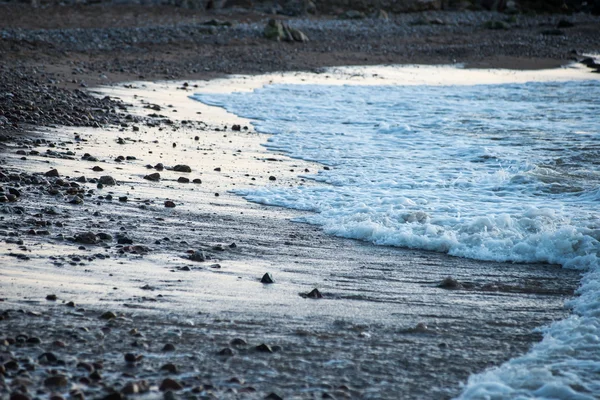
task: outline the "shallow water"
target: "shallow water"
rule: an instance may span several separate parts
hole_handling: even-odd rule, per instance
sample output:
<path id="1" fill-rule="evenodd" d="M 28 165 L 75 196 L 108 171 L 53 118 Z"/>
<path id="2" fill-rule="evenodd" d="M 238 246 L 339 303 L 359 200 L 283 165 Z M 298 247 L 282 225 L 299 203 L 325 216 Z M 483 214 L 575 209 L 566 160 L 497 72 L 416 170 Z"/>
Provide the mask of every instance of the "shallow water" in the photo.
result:
<path id="1" fill-rule="evenodd" d="M 325 186 L 248 188 L 235 191 L 253 202 L 311 211 L 299 220 L 320 226 L 330 234 L 369 241 L 377 244 L 432 250 L 474 259 L 513 262 L 547 262 L 587 271 L 577 298 L 572 301 L 573 316 L 543 329 L 546 337 L 526 355 L 470 379 L 461 398 L 597 398 L 600 394 L 600 264 L 600 214 L 597 210 L 600 197 L 600 104 L 593 99 L 600 89 L 600 81 L 590 74 L 587 79 L 531 82 L 516 75 L 511 83 L 468 85 L 468 72 L 453 70 L 463 77 L 447 87 L 431 81 L 416 86 L 383 80 L 378 84 L 359 85 L 278 83 L 249 91 L 229 93 L 200 93 L 194 98 L 253 120 L 257 131 L 273 134 L 266 147 L 302 159 L 321 162 L 331 168 L 305 177 L 330 184 Z"/>

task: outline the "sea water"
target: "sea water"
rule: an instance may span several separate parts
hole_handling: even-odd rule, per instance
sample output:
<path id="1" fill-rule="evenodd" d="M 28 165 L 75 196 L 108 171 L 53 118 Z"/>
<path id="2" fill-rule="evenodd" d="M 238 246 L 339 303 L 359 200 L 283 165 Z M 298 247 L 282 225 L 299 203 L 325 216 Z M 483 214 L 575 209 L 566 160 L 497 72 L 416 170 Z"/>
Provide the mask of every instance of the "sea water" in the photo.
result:
<path id="1" fill-rule="evenodd" d="M 544 339 L 527 354 L 469 379 L 460 399 L 600 399 L 600 80 L 579 81 L 472 85 L 374 85 L 270 84 L 250 92 L 197 94 L 194 98 L 252 120 L 257 131 L 272 134 L 266 147 L 289 156 L 323 163 L 327 169 L 306 172 L 304 177 L 328 184 L 290 188 L 274 186 L 237 190 L 250 201 L 309 211 L 300 221 L 321 226 L 329 234 L 385 245 L 437 251 L 460 257 L 507 262 L 507 272 L 511 262 L 546 262 L 586 271 L 577 297 L 570 302 L 573 316 L 544 328 Z"/>

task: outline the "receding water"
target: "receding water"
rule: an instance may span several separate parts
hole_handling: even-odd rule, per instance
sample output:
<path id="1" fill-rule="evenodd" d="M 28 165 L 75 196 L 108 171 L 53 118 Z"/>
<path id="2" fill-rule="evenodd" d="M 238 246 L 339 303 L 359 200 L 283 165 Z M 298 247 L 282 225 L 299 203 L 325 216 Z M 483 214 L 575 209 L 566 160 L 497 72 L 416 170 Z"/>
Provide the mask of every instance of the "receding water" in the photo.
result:
<path id="1" fill-rule="evenodd" d="M 273 134 L 266 147 L 293 157 L 320 162 L 331 168 L 305 177 L 330 184 L 290 188 L 270 187 L 243 189 L 236 192 L 251 201 L 309 211 L 300 221 L 318 225 L 330 234 L 369 241 L 377 244 L 432 250 L 472 259 L 505 261 L 508 273 L 512 262 L 547 262 L 587 271 L 577 298 L 572 301 L 573 316 L 545 328 L 545 339 L 524 356 L 482 374 L 472 376 L 461 398 L 532 398 L 591 399 L 600 397 L 600 100 L 600 80 L 582 81 L 446 86 L 414 85 L 374 85 L 274 84 L 249 92 L 198 94 L 193 98 L 253 120 L 257 131 Z"/>

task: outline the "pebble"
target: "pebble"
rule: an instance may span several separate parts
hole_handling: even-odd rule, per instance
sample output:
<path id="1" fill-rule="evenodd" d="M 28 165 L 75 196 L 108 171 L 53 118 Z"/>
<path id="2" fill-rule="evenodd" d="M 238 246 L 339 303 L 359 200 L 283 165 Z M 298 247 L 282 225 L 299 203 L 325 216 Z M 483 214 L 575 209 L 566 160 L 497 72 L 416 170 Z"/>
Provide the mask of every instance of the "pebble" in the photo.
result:
<path id="1" fill-rule="evenodd" d="M 263 343 L 255 347 L 255 351 L 256 350 L 259 352 L 269 353 L 273 353 L 273 351 L 271 347 L 268 345 Z"/>
<path id="2" fill-rule="evenodd" d="M 184 172 L 188 173 L 192 171 L 190 167 L 188 165 L 178 164 L 173 167 L 173 170 L 179 172 Z"/>
<path id="3" fill-rule="evenodd" d="M 106 176 L 102 176 L 98 179 L 98 183 L 103 185 L 112 186 L 116 185 L 116 181 L 112 176 L 104 175 Z"/>
<path id="4" fill-rule="evenodd" d="M 188 178 L 184 177 L 179 177 L 177 181 L 180 183 L 188 183 L 191 181 Z"/>
<path id="5" fill-rule="evenodd" d="M 58 177 L 59 175 L 57 169 L 52 169 L 48 171 L 44 174 L 47 177 Z"/>
<path id="6" fill-rule="evenodd" d="M 117 317 L 116 314 L 111 311 L 107 311 L 101 315 L 100 318 L 103 319 L 108 320 L 113 319 Z"/>
<path id="7" fill-rule="evenodd" d="M 191 261 L 202 262 L 206 261 L 206 256 L 204 252 L 205 251 L 199 250 L 195 251 L 189 256 L 189 258 Z"/>
<path id="8" fill-rule="evenodd" d="M 168 363 L 162 366 L 161 366 L 160 370 L 165 371 L 169 373 L 175 374 L 178 371 L 177 366 L 172 363 Z"/>
<path id="9" fill-rule="evenodd" d="M 232 349 L 228 347 L 226 347 L 224 348 L 218 352 L 218 355 L 222 356 L 226 356 L 229 357 L 234 355 L 234 353 Z"/>
<path id="10" fill-rule="evenodd" d="M 44 381 L 44 385 L 48 387 L 66 387 L 68 384 L 68 380 L 65 376 L 61 375 L 56 375 L 46 378 Z"/>
<path id="11" fill-rule="evenodd" d="M 173 201 L 167 200 L 166 202 L 165 200 L 164 206 L 168 208 L 172 208 L 176 207 L 175 203 Z"/>
<path id="12" fill-rule="evenodd" d="M 51 301 L 55 301 L 57 300 L 57 296 L 54 294 L 49 294 L 46 296 L 46 300 Z"/>
<path id="13" fill-rule="evenodd" d="M 266 284 L 271 284 L 275 283 L 275 281 L 270 273 L 266 272 L 261 279 L 261 283 Z"/>
<path id="14" fill-rule="evenodd" d="M 165 352 L 171 352 L 176 350 L 176 348 L 173 344 L 169 343 L 167 343 L 163 346 L 162 351 Z"/>
<path id="15" fill-rule="evenodd" d="M 152 181 L 158 181 L 162 178 L 161 177 L 159 173 L 154 173 L 144 176 L 144 179 Z"/>
<path id="16" fill-rule="evenodd" d="M 164 392 L 165 391 L 170 390 L 177 391 L 183 389 L 183 386 L 178 382 L 172 379 L 168 378 L 167 378 L 165 379 L 164 379 L 159 387 L 159 390 Z"/>

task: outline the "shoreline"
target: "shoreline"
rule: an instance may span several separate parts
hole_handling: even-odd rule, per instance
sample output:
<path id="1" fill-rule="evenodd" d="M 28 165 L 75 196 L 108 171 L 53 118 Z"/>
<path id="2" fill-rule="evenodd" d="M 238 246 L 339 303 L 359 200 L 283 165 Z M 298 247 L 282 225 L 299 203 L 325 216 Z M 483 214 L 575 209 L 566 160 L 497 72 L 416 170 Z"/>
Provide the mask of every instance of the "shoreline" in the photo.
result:
<path id="1" fill-rule="evenodd" d="M 379 396 L 391 398 L 401 391 L 408 398 L 450 398 L 459 394 L 460 384 L 472 374 L 526 352 L 542 336 L 533 329 L 569 315 L 563 304 L 579 283 L 579 273 L 548 265 L 510 264 L 511 272 L 507 277 L 506 264 L 462 259 L 429 252 L 384 247 L 325 235 L 319 228 L 289 221 L 298 211 L 256 205 L 226 191 L 255 177 L 260 184 L 301 184 L 297 170 L 318 170 L 319 166 L 269 151 L 260 146 L 266 137 L 243 129 L 247 121 L 188 99 L 181 82 L 122 86 L 104 92 L 123 97 L 133 115 L 128 125 L 104 130 L 62 127 L 44 132 L 45 142 L 23 142 L 31 146 L 23 161 L 17 152 L 24 147 L 8 144 L 3 173 L 22 172 L 21 198 L 17 205 L 24 207 L 25 216 L 43 213 L 32 221 L 19 214 L 5 214 L 2 223 L 7 234 L 2 251 L 2 282 L 18 282 L 15 291 L 3 283 L 2 324 L 12 340 L 21 332 L 42 342 L 4 347 L 20 358 L 50 351 L 66 363 L 58 371 L 68 382 L 51 391 L 78 390 L 93 398 L 130 390 L 136 384 L 139 391 L 158 396 L 167 377 L 176 381 L 171 388 L 177 395 L 212 394 L 222 399 L 242 395 L 257 399 L 273 393 L 284 398 L 329 394 L 339 398 Z M 25 183 L 28 178 L 55 167 L 61 176 L 48 179 L 56 189 L 58 179 L 73 181 L 81 174 L 88 176 L 82 187 L 96 191 L 77 206 L 38 190 L 40 186 Z M 145 181 L 144 176 L 157 171 L 143 166 L 163 162 L 166 167 L 194 159 L 191 174 L 162 169 L 160 182 Z M 58 361 L 36 361 L 36 373 L 30 374 L 31 388 L 41 388 Z M 78 362 L 102 362 L 99 383 L 87 384 L 93 372 L 76 368 Z M 448 276 L 474 284 L 469 290 L 444 289 L 437 286 Z M 93 244 L 69 240 L 89 231 L 113 236 Z M 112 174 L 120 185 L 95 189 L 91 177 Z M 202 249 L 211 259 L 204 262 L 191 262 L 188 251 Z M 201 177 L 202 184 L 176 183 L 177 176 Z M 268 286 L 259 282 L 263 273 L 271 271 L 277 283 Z M 302 298 L 315 287 L 323 294 L 323 299 Z M 145 356 L 134 362 L 123 361 L 126 353 Z M 16 374 L 9 371 L 6 381 L 13 391 Z M 175 353 L 161 351 L 166 342 L 175 344 Z M 31 259 L 19 260 L 6 254 L 22 252 Z M 105 320 L 98 317 L 109 310 L 117 317 Z M 117 155 L 136 156 L 133 160 L 115 161 Z M 177 204 L 172 210 L 162 205 L 168 198 Z M 44 276 L 54 276 L 55 283 L 37 281 Z M 80 159 L 86 151 L 98 160 Z M 44 148 L 58 153 L 43 158 Z M 30 224 L 39 220 L 52 222 L 43 226 Z M 166 115 L 142 119 L 134 119 L 149 114 Z M 231 131 L 232 124 L 240 124 L 241 131 Z M 69 326 L 84 333 L 74 336 Z M 58 301 L 44 299 L 54 293 Z M 190 118 L 203 120 L 184 124 Z M 99 165 L 104 171 L 90 171 Z M 105 198 L 112 191 L 113 201 Z"/>

